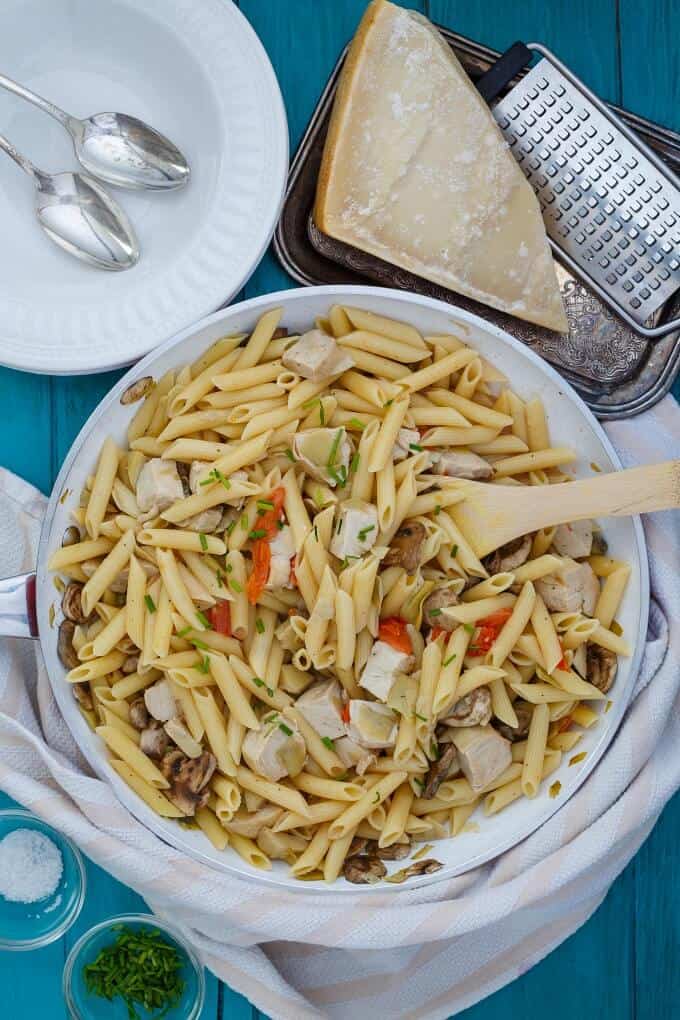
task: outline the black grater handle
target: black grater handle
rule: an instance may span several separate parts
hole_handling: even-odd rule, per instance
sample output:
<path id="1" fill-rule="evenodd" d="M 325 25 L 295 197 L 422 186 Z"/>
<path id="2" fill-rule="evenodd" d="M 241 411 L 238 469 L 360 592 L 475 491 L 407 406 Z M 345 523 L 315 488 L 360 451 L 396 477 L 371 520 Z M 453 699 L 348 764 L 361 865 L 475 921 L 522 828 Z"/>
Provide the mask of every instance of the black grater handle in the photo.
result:
<path id="1" fill-rule="evenodd" d="M 485 101 L 489 103 L 499 96 L 513 78 L 532 60 L 533 53 L 523 42 L 516 42 L 508 50 L 504 52 L 494 65 L 475 82 L 475 86 Z"/>

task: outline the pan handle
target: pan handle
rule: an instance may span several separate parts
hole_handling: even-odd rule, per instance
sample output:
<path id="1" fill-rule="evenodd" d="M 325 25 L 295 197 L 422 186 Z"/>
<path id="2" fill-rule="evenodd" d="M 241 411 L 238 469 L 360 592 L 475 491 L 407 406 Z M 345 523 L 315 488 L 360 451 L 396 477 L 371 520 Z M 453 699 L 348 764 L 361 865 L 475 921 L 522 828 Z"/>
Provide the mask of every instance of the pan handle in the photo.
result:
<path id="1" fill-rule="evenodd" d="M 38 638 L 36 606 L 36 573 L 28 573 L 9 578 L 0 579 L 0 637 L 13 637 Z"/>

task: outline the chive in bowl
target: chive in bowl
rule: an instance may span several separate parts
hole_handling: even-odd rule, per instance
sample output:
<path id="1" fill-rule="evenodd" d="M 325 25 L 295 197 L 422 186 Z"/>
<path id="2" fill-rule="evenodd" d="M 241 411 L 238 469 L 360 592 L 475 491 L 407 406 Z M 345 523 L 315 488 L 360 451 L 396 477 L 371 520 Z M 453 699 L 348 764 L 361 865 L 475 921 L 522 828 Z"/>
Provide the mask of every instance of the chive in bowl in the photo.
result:
<path id="1" fill-rule="evenodd" d="M 181 963 L 180 976 L 184 983 L 180 999 L 166 1011 L 161 1008 L 149 1011 L 136 1002 L 134 1007 L 140 1020 L 151 1020 L 162 1015 L 165 1020 L 198 1020 L 204 1003 L 205 993 L 205 980 L 204 969 L 194 949 L 176 928 L 152 914 L 130 914 L 116 916 L 89 929 L 74 945 L 66 961 L 63 977 L 63 994 L 72 1020 L 128 1020 L 130 1015 L 125 1000 L 119 995 L 108 999 L 88 990 L 83 968 L 95 961 L 103 949 L 112 946 L 123 929 L 139 932 L 157 932 L 178 952 Z"/>
<path id="2" fill-rule="evenodd" d="M 83 859 L 79 851 L 67 837 L 28 811 L 16 809 L 0 810 L 0 841 L 18 830 L 30 830 L 48 838 L 60 851 L 63 867 L 56 888 L 48 895 L 33 902 L 17 902 L 0 894 L 0 950 L 33 950 L 47 945 L 59 939 L 71 926 L 80 914 L 85 899 L 86 877 Z"/>

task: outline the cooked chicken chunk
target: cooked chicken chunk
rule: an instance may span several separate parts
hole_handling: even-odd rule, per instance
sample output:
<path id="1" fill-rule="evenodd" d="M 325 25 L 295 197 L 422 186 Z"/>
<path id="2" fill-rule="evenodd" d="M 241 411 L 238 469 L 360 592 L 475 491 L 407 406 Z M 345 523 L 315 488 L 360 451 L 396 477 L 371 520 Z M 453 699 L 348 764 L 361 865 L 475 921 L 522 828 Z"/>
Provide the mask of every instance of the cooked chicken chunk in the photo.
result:
<path id="1" fill-rule="evenodd" d="M 535 586 L 549 610 L 559 612 L 581 612 L 589 616 L 593 616 L 600 591 L 599 580 L 588 563 L 579 563 L 570 559 L 557 573 L 536 580 Z"/>
<path id="2" fill-rule="evenodd" d="M 181 479 L 177 470 L 177 465 L 175 461 L 158 458 L 152 458 L 143 465 L 136 482 L 136 498 L 139 509 L 144 515 L 156 516 L 175 502 L 184 497 L 184 491 Z"/>
<path id="3" fill-rule="evenodd" d="M 453 742 L 458 752 L 461 769 L 475 792 L 480 791 L 504 772 L 512 762 L 511 744 L 492 727 L 487 725 L 459 729 L 453 738 Z"/>
<path id="4" fill-rule="evenodd" d="M 433 469 L 438 474 L 464 479 L 485 481 L 491 478 L 493 474 L 493 468 L 486 460 L 474 453 L 463 451 L 448 451 L 440 454 L 435 461 Z"/>
<path id="5" fill-rule="evenodd" d="M 338 518 L 330 545 L 330 552 L 341 560 L 350 557 L 354 558 L 359 557 L 372 548 L 376 541 L 378 533 L 378 515 L 376 507 L 371 503 L 358 500 L 349 500 L 340 505 Z"/>
<path id="6" fill-rule="evenodd" d="M 295 776 L 302 770 L 306 755 L 306 747 L 304 739 L 295 727 L 294 722 L 282 719 L 277 712 L 266 716 L 259 731 L 250 730 L 245 736 L 242 748 L 244 757 L 247 763 L 256 773 L 277 782 L 287 776 Z"/>
<path id="7" fill-rule="evenodd" d="M 492 713 L 491 695 L 488 687 L 484 686 L 476 689 L 469 693 L 455 703 L 442 721 L 448 726 L 453 727 L 486 726 L 490 721 Z"/>
<path id="8" fill-rule="evenodd" d="M 291 561 L 295 553 L 295 545 L 290 525 L 285 525 L 275 533 L 270 542 L 271 559 L 268 579 L 265 588 L 270 591 L 282 588 L 292 588 L 291 578 Z"/>
<path id="9" fill-rule="evenodd" d="M 559 555 L 573 558 L 577 560 L 585 558 L 591 555 L 593 543 L 593 523 L 591 519 L 587 519 L 560 525 L 556 528 L 553 540 L 553 546 Z"/>
<path id="10" fill-rule="evenodd" d="M 417 429 L 400 428 L 398 432 L 392 455 L 394 462 L 398 462 L 407 458 L 410 454 L 419 451 L 411 449 L 412 445 L 420 446 L 420 434 Z"/>
<path id="11" fill-rule="evenodd" d="M 340 684 L 336 680 L 330 679 L 313 684 L 296 700 L 296 708 L 320 736 L 332 739 L 345 735 L 345 725 L 342 719 L 343 700 Z"/>
<path id="12" fill-rule="evenodd" d="M 396 740 L 398 728 L 398 718 L 392 710 L 386 706 L 379 703 L 355 699 L 350 699 L 349 704 L 349 717 L 348 734 L 350 738 L 363 747 L 371 749 L 387 748 L 393 746 Z"/>
<path id="13" fill-rule="evenodd" d="M 161 679 L 144 691 L 144 702 L 147 710 L 152 717 L 161 722 L 166 722 L 177 716 L 177 705 L 169 685 L 165 679 Z"/>
<path id="14" fill-rule="evenodd" d="M 410 574 L 414 573 L 420 564 L 423 548 L 426 538 L 426 530 L 424 525 L 416 520 L 407 520 L 401 525 L 391 543 L 388 551 L 382 562 L 384 566 L 401 566 Z"/>
<path id="15" fill-rule="evenodd" d="M 347 768 L 355 768 L 358 775 L 363 775 L 367 770 L 376 760 L 376 756 L 348 736 L 345 736 L 334 739 L 334 744 L 335 750 L 343 765 Z"/>
<path id="16" fill-rule="evenodd" d="M 282 358 L 283 366 L 305 378 L 317 382 L 336 376 L 354 367 L 354 360 L 348 352 L 338 346 L 334 339 L 318 329 L 313 329 L 301 335 L 299 339 L 284 352 Z"/>
<path id="17" fill-rule="evenodd" d="M 273 826 L 283 813 L 283 809 L 273 804 L 265 804 L 250 814 L 242 808 L 235 814 L 231 821 L 225 824 L 226 831 L 255 839 L 263 826 Z"/>
<path id="18" fill-rule="evenodd" d="M 363 671 L 359 680 L 359 686 L 367 690 L 382 702 L 386 702 L 399 673 L 407 673 L 412 667 L 414 662 L 413 657 L 394 648 L 385 642 L 379 640 L 374 643 Z"/>
<path id="19" fill-rule="evenodd" d="M 615 680 L 618 664 L 616 653 L 589 642 L 587 646 L 587 680 L 603 693 L 607 693 L 611 688 Z"/>
<path id="20" fill-rule="evenodd" d="M 532 535 L 525 535 L 511 541 L 484 558 L 482 562 L 490 575 L 503 572 L 512 572 L 527 561 L 530 555 L 532 546 Z"/>
<path id="21" fill-rule="evenodd" d="M 307 473 L 313 477 L 324 482 L 333 488 L 347 480 L 352 452 L 352 447 L 346 436 L 344 427 L 308 429 L 294 435 L 292 444 L 295 457 L 302 463 Z"/>
<path id="22" fill-rule="evenodd" d="M 453 631 L 459 624 L 441 612 L 443 608 L 458 605 L 459 597 L 452 587 L 438 587 L 433 590 L 423 603 L 423 620 L 428 626 L 440 628 L 447 631 Z"/>

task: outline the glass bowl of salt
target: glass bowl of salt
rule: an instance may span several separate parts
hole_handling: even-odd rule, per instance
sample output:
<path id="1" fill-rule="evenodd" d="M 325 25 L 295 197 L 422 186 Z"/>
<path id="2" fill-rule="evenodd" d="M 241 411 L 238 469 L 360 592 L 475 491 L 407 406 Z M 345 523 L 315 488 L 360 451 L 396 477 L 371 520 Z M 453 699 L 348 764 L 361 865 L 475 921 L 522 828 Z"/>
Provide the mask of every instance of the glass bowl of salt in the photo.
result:
<path id="1" fill-rule="evenodd" d="M 85 868 L 80 852 L 64 835 L 26 810 L 0 810 L 0 950 L 31 950 L 47 945 L 61 937 L 77 918 L 83 906 L 86 884 Z"/>

